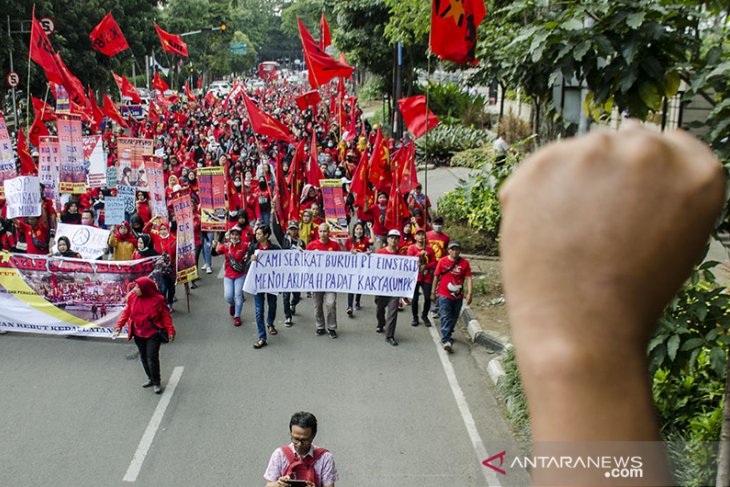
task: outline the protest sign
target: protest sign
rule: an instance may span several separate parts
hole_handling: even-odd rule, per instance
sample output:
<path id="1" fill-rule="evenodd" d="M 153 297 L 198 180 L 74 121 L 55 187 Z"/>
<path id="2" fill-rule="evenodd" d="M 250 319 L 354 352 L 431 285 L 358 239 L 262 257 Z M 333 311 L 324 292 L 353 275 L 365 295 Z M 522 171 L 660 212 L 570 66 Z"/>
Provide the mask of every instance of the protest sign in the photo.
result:
<path id="1" fill-rule="evenodd" d="M 56 242 L 60 236 L 67 236 L 71 244 L 71 250 L 78 252 L 85 259 L 96 259 L 104 254 L 107 250 L 110 231 L 95 227 L 84 225 L 58 223 L 56 231 Z"/>
<path id="2" fill-rule="evenodd" d="M 84 162 L 88 169 L 88 183 L 91 188 L 100 188 L 106 185 L 106 158 L 103 149 L 101 135 L 83 136 L 84 158 Z"/>
<path id="3" fill-rule="evenodd" d="M 0 183 L 1 183 L 6 179 L 14 178 L 17 174 L 15 162 L 15 156 L 13 152 L 11 139 L 8 132 L 5 120 L 1 111 L 0 114 Z M 2 191 L 2 185 L 0 184 L 0 191 Z"/>
<path id="4" fill-rule="evenodd" d="M 226 214 L 225 203 L 225 169 L 221 166 L 217 167 L 201 168 L 197 169 L 197 173 L 199 184 L 199 191 L 201 207 L 201 231 L 218 231 L 225 230 L 225 218 Z"/>
<path id="5" fill-rule="evenodd" d="M 33 333 L 109 337 L 114 329 L 120 314 L 126 303 L 127 285 L 135 279 L 152 273 L 155 258 L 132 261 L 90 261 L 34 255 L 14 254 L 2 252 L 0 256 L 0 285 L 4 291 L 0 295 L 0 330 Z"/>
<path id="6" fill-rule="evenodd" d="M 264 292 L 271 293 L 295 291 L 304 292 L 336 292 L 399 297 L 411 297 L 415 289 L 418 271 L 418 258 L 394 255 L 336 252 L 284 250 L 258 252 L 258 260 L 251 265 L 244 284 L 244 291 L 253 294 Z"/>
<path id="7" fill-rule="evenodd" d="M 323 208 L 325 215 L 325 221 L 330 225 L 330 238 L 339 239 L 348 239 L 346 206 L 342 188 L 342 179 L 321 179 L 320 184 L 322 194 L 323 204 Z"/>
<path id="8" fill-rule="evenodd" d="M 171 203 L 177 224 L 176 271 L 178 284 L 192 281 L 198 278 L 198 273 L 195 255 L 195 248 L 192 205 L 190 196 L 187 191 L 179 191 L 172 194 Z"/>
<path id="9" fill-rule="evenodd" d="M 159 216 L 165 220 L 169 219 L 165 197 L 164 176 L 162 159 L 156 156 L 143 155 L 143 157 L 148 178 L 149 202 L 152 217 Z"/>
<path id="10" fill-rule="evenodd" d="M 118 184 L 122 185 L 138 187 L 146 191 L 148 182 L 144 166 L 143 155 L 153 155 L 154 141 L 151 139 L 118 137 L 117 141 L 118 167 Z"/>
<path id="11" fill-rule="evenodd" d="M 59 177 L 59 193 L 82 194 L 86 192 L 86 177 L 83 156 L 83 142 L 81 117 L 77 115 L 65 114 L 57 114 Z"/>
<path id="12" fill-rule="evenodd" d="M 58 160 L 58 138 L 44 136 L 39 138 L 39 148 L 38 171 L 39 179 L 40 183 L 44 185 L 44 196 L 50 199 L 58 201 L 58 183 L 59 179 Z"/>
<path id="13" fill-rule="evenodd" d="M 118 225 L 123 223 L 125 215 L 125 202 L 123 198 L 117 197 L 106 197 L 104 200 L 104 207 L 105 225 Z"/>
<path id="14" fill-rule="evenodd" d="M 117 166 L 106 167 L 106 184 L 107 188 L 112 189 L 117 187 Z"/>
<path id="15" fill-rule="evenodd" d="M 117 187 L 117 196 L 123 199 L 125 203 L 125 211 L 131 214 L 136 211 L 135 200 L 136 191 L 134 186 L 128 186 L 119 184 Z"/>
<path id="16" fill-rule="evenodd" d="M 36 217 L 41 215 L 41 198 L 39 178 L 35 176 L 20 176 L 12 179 L 6 179 L 3 184 L 6 203 L 7 218 L 11 219 L 15 218 L 31 216 Z"/>

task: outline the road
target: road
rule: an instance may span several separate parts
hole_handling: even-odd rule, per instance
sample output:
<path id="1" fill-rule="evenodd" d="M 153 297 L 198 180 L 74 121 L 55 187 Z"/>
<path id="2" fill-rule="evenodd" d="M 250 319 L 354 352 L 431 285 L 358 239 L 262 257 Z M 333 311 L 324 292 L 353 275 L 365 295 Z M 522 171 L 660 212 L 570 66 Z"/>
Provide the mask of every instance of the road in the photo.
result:
<path id="1" fill-rule="evenodd" d="M 255 329 L 252 297 L 245 302 L 242 328 L 233 328 L 222 294 L 222 280 L 217 276 L 223 258 L 216 257 L 213 275 L 204 275 L 199 288 L 190 294 L 191 313 L 186 313 L 182 291 L 173 316 L 180 337 L 161 351 L 163 382 L 168 382 L 174 369 L 180 380 L 160 397 L 140 387 L 145 378 L 133 346 L 124 340 L 72 339 L 13 333 L 0 336 L 0 406 L 0 486 L 60 486 L 260 486 L 271 450 L 288 442 L 288 419 L 293 412 L 304 409 L 315 413 L 320 421 L 317 443 L 333 451 L 340 474 L 339 486 L 479 486 L 499 484 L 493 472 L 480 463 L 491 451 L 490 442 L 511 437 L 486 375 L 475 365 L 464 337 L 459 334 L 455 354 L 447 356 L 437 344 L 435 328 L 409 327 L 408 311 L 400 314 L 396 336 L 401 346 L 391 347 L 375 329 L 373 299 L 363 296 L 363 309 L 353 319 L 345 316 L 346 295 L 338 296 L 339 339 L 315 335 L 311 299 L 298 306 L 294 327 L 285 329 L 279 300 L 278 335 L 270 338 L 268 347 L 254 351 Z"/>

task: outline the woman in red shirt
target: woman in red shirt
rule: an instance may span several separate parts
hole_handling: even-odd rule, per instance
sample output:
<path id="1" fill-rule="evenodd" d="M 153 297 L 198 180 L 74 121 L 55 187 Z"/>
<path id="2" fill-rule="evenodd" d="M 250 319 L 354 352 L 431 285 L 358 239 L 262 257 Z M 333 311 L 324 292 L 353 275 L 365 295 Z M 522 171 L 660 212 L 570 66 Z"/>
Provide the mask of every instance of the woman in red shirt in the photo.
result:
<path id="1" fill-rule="evenodd" d="M 241 228 L 237 226 L 233 226 L 226 234 L 226 242 L 218 246 L 217 252 L 225 256 L 224 297 L 229 305 L 229 312 L 233 319 L 233 325 L 237 327 L 242 325 L 240 317 L 243 305 L 243 285 L 245 278 L 245 259 L 247 247 L 241 240 Z"/>
<path id="2" fill-rule="evenodd" d="M 141 191 L 137 191 L 135 204 L 136 208 L 136 212 L 142 219 L 145 224 L 150 221 L 151 217 L 151 211 L 148 199 L 145 193 Z"/>
<path id="3" fill-rule="evenodd" d="M 371 243 L 369 237 L 366 236 L 365 231 L 365 226 L 363 222 L 358 222 L 353 226 L 352 233 L 352 237 L 345 242 L 345 250 L 354 253 L 371 253 L 370 247 Z M 355 305 L 355 310 L 359 311 L 361 308 L 360 302 L 361 298 L 361 294 L 356 294 L 348 293 L 348 301 L 347 314 L 349 317 L 353 317 L 353 300 Z"/>
<path id="4" fill-rule="evenodd" d="M 174 341 L 176 333 L 169 311 L 165 305 L 165 301 L 152 280 L 146 277 L 140 277 L 134 281 L 134 287 L 128 295 L 126 305 L 112 334 L 113 339 L 118 336 L 123 326 L 127 325 L 128 331 L 128 341 L 133 338 L 139 350 L 142 364 L 148 380 L 142 387 L 147 388 L 153 386 L 155 394 L 160 394 L 162 390 L 159 357 L 159 349 L 162 341 L 157 329 L 167 330 L 170 343 Z"/>

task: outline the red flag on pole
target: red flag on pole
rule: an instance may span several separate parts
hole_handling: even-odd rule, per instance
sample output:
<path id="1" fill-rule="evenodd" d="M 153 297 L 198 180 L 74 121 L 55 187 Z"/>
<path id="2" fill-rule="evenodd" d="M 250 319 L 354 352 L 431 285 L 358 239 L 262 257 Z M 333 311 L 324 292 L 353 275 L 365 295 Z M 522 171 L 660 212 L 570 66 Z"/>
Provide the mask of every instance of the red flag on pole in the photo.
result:
<path id="1" fill-rule="evenodd" d="M 429 49 L 440 58 L 462 64 L 476 64 L 475 53 L 475 48 L 477 37 L 477 28 L 486 14 L 484 0 L 432 0 L 431 32 Z"/>
<path id="2" fill-rule="evenodd" d="M 213 106 L 217 101 L 217 99 L 215 95 L 212 91 L 209 91 L 204 98 L 208 106 Z"/>
<path id="3" fill-rule="evenodd" d="M 160 119 L 160 115 L 158 110 L 154 102 L 150 101 L 149 105 L 148 114 L 148 119 L 154 123 L 156 124 L 159 123 Z"/>
<path id="4" fill-rule="evenodd" d="M 142 99 L 136 89 L 131 83 L 124 75 L 120 76 L 112 71 L 113 76 L 122 96 L 130 97 L 133 103 L 142 103 Z"/>
<path id="5" fill-rule="evenodd" d="M 368 179 L 369 163 L 366 149 L 364 150 L 357 167 L 356 168 L 351 183 L 351 190 L 355 195 L 354 205 L 363 210 L 367 210 L 366 206 L 369 199 L 369 183 Z"/>
<path id="6" fill-rule="evenodd" d="M 408 128 L 415 138 L 419 138 L 431 129 L 438 125 L 439 121 L 435 114 L 426 108 L 426 95 L 420 95 L 398 100 L 398 105 L 405 124 Z"/>
<path id="7" fill-rule="evenodd" d="M 118 25 L 110 11 L 92 31 L 90 35 L 90 39 L 92 44 L 92 48 L 107 56 L 111 57 L 129 48 L 128 44 Z"/>
<path id="8" fill-rule="evenodd" d="M 196 97 L 192 91 L 189 87 L 188 81 L 186 79 L 184 86 L 185 94 L 188 99 L 188 103 L 194 102 L 196 101 Z"/>
<path id="9" fill-rule="evenodd" d="M 29 149 L 26 138 L 21 128 L 19 128 L 17 138 L 17 147 L 16 147 L 19 158 L 21 162 L 19 175 L 30 175 L 37 174 L 37 170 Z"/>
<path id="10" fill-rule="evenodd" d="M 69 94 L 70 101 L 77 105 L 85 107 L 88 103 L 86 97 L 85 90 L 79 79 L 69 71 L 64 62 L 57 52 L 54 56 L 59 73 L 61 77 L 63 86 Z"/>
<path id="11" fill-rule="evenodd" d="M 109 98 L 107 94 L 104 94 L 103 106 L 102 111 L 105 115 L 114 121 L 122 127 L 129 128 L 127 123 L 122 117 L 117 107 L 113 101 Z"/>
<path id="12" fill-rule="evenodd" d="M 52 121 L 56 120 L 54 108 L 47 103 L 35 97 L 31 97 L 34 113 L 36 117 L 42 117 L 42 121 Z"/>
<path id="13" fill-rule="evenodd" d="M 167 83 L 160 77 L 159 72 L 155 71 L 155 73 L 153 79 L 153 85 L 154 89 L 159 91 L 164 94 L 165 91 L 169 90 L 169 87 Z"/>
<path id="14" fill-rule="evenodd" d="M 326 20 L 324 13 L 322 13 L 319 26 L 320 33 L 319 44 L 321 51 L 325 51 L 327 47 L 331 45 L 331 37 L 329 27 Z"/>
<path id="15" fill-rule="evenodd" d="M 155 23 L 154 25 L 161 42 L 163 50 L 186 57 L 188 57 L 187 45 L 180 36 L 168 33 L 162 29 Z"/>
<path id="16" fill-rule="evenodd" d="M 321 96 L 317 90 L 311 90 L 294 99 L 296 102 L 300 110 L 304 111 L 307 107 L 311 106 L 315 107 L 321 100 Z"/>
<path id="17" fill-rule="evenodd" d="M 88 90 L 88 98 L 90 105 L 91 111 L 93 118 L 93 122 L 92 126 L 97 130 L 99 129 L 104 116 L 102 112 L 97 103 L 96 95 L 89 85 Z M 93 128 L 92 131 L 96 131 Z"/>
<path id="18" fill-rule="evenodd" d="M 260 109 L 251 101 L 244 92 L 244 100 L 249 116 L 253 130 L 258 134 L 267 136 L 281 140 L 290 140 L 292 135 L 287 127 L 282 123 Z"/>
<path id="19" fill-rule="evenodd" d="M 389 157 L 387 149 L 383 142 L 383 136 L 380 127 L 378 128 L 373 146 L 373 150 L 369 162 L 369 181 L 373 184 L 377 186 L 383 177 L 386 170 L 389 170 Z"/>
<path id="20" fill-rule="evenodd" d="M 311 147 L 306 172 L 306 182 L 314 187 L 319 188 L 321 179 L 325 179 L 319 167 L 316 142 L 316 136 L 313 134 L 311 142 Z"/>
<path id="21" fill-rule="evenodd" d="M 49 132 L 46 126 L 42 120 L 39 113 L 37 114 L 32 125 L 29 130 L 29 134 L 28 139 L 35 147 L 39 147 L 39 137 L 44 136 L 50 136 Z"/>
<path id="22" fill-rule="evenodd" d="M 48 80 L 57 84 L 63 84 L 63 80 L 54 56 L 55 52 L 46 34 L 35 17 L 35 5 L 33 8 L 30 45 L 30 57 L 35 62 L 43 69 Z"/>
<path id="23" fill-rule="evenodd" d="M 415 143 L 411 140 L 402 155 L 402 160 L 399 169 L 397 181 L 399 181 L 399 189 L 401 194 L 408 194 L 418 186 L 417 171 L 415 163 Z"/>
<path id="24" fill-rule="evenodd" d="M 355 69 L 353 67 L 339 62 L 324 52 L 315 41 L 300 19 L 298 18 L 299 31 L 308 70 L 308 74 L 310 85 L 315 88 L 327 83 L 337 76 L 349 77 Z"/>

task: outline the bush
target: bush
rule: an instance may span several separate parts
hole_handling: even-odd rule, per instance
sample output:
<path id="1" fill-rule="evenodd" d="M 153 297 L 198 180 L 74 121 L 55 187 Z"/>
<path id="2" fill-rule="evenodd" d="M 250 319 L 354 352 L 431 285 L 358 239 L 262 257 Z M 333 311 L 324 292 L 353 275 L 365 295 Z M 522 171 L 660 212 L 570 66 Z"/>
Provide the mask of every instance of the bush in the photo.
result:
<path id="1" fill-rule="evenodd" d="M 531 431 L 530 422 L 526 398 L 522 384 L 520 375 L 515 358 L 514 349 L 510 348 L 504 353 L 502 363 L 505 374 L 499 382 L 497 386 L 497 391 L 500 398 L 506 406 L 508 419 L 510 419 L 519 440 L 529 440 L 531 437 Z"/>
<path id="2" fill-rule="evenodd" d="M 495 157 L 495 151 L 491 145 L 486 145 L 476 149 L 470 149 L 454 154 L 450 161 L 450 165 L 453 166 L 473 168 L 478 168 L 493 161 Z"/>
<path id="3" fill-rule="evenodd" d="M 379 125 L 383 126 L 383 121 L 387 120 L 388 114 L 387 106 L 384 107 L 381 103 L 373 114 L 373 115 L 367 118 L 371 125 L 372 126 Z M 385 126 L 387 130 L 387 122 Z"/>
<path id="4" fill-rule="evenodd" d="M 473 96 L 463 90 L 459 84 L 453 82 L 437 84 L 432 82 L 428 86 L 428 98 L 429 108 L 439 119 L 443 124 L 472 126 L 481 129 L 489 119 L 489 115 L 485 113 L 484 109 L 487 103 L 486 98 L 482 95 Z M 425 92 L 425 88 L 419 87 L 419 90 Z"/>
<path id="5" fill-rule="evenodd" d="M 378 76 L 374 76 L 369 78 L 358 91 L 358 97 L 363 101 L 382 100 L 384 91 L 384 84 L 382 78 Z"/>
<path id="6" fill-rule="evenodd" d="M 512 144 L 527 138 L 532 134 L 531 128 L 529 123 L 523 120 L 513 113 L 514 112 L 510 109 L 507 114 L 503 115 L 499 123 L 499 131 L 504 132 L 506 141 Z"/>
<path id="7" fill-rule="evenodd" d="M 440 125 L 432 130 L 425 136 L 419 138 L 416 142 L 416 156 L 419 161 L 424 161 L 428 155 L 426 162 L 438 164 L 445 164 L 451 159 L 452 155 L 463 150 L 477 148 L 482 146 L 491 139 L 490 134 L 483 130 L 471 129 L 458 125 L 454 126 Z"/>
<path id="8" fill-rule="evenodd" d="M 460 241 L 463 252 L 469 254 L 494 255 L 498 255 L 498 244 L 494 236 L 490 235 L 485 232 L 476 230 L 463 224 L 453 223 L 447 221 L 447 232 L 452 240 Z"/>

